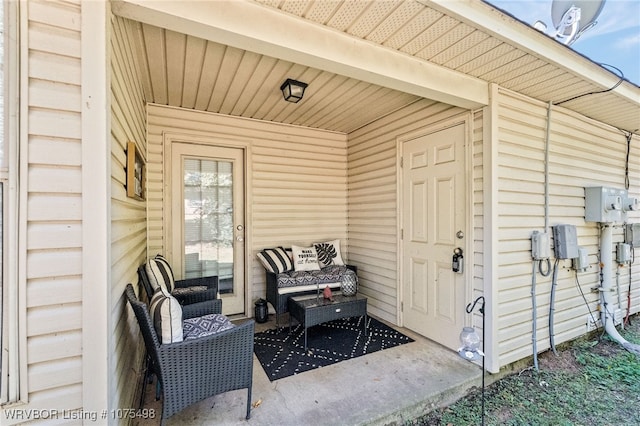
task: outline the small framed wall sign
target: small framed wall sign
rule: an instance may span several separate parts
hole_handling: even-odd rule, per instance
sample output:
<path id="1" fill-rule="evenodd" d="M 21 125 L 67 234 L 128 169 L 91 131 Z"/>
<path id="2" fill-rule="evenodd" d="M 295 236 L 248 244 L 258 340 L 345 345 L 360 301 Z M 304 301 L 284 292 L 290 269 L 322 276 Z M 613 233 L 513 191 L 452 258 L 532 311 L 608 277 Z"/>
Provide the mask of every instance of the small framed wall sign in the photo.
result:
<path id="1" fill-rule="evenodd" d="M 145 190 L 144 186 L 145 174 L 145 167 L 144 160 L 138 151 L 135 142 L 127 142 L 126 183 L 127 196 L 136 199 L 141 200 L 145 200 Z"/>

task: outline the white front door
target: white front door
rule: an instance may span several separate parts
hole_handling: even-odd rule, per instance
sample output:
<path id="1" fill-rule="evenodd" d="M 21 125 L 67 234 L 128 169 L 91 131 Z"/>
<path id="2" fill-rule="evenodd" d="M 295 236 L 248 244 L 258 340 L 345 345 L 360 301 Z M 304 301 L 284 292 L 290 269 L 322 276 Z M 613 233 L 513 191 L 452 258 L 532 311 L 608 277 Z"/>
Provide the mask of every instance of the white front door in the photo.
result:
<path id="1" fill-rule="evenodd" d="M 223 314 L 228 315 L 245 313 L 244 242 L 244 154 L 243 149 L 183 143 L 174 143 L 171 148 L 172 152 L 171 228 L 172 264 L 178 276 L 188 278 L 218 275 L 220 295 L 223 302 Z"/>
<path id="2" fill-rule="evenodd" d="M 404 326 L 456 351 L 460 345 L 458 336 L 463 327 L 466 293 L 464 275 L 452 271 L 452 259 L 456 248 L 464 249 L 466 215 L 464 169 L 465 123 L 459 123 L 446 128 L 435 130 L 403 142 L 402 147 L 402 230 L 402 292 L 403 296 L 402 311 Z"/>

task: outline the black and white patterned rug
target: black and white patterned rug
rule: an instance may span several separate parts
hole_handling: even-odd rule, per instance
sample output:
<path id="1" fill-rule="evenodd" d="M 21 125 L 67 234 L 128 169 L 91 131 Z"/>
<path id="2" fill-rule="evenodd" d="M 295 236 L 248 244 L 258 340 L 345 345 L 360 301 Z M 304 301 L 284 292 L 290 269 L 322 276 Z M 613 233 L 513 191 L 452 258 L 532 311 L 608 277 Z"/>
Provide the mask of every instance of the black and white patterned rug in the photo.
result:
<path id="1" fill-rule="evenodd" d="M 367 336 L 365 336 L 363 326 L 364 317 L 353 317 L 333 321 L 318 325 L 309 328 L 307 334 L 307 351 L 304 350 L 304 329 L 298 324 L 292 328 L 291 334 L 288 326 L 279 329 L 273 329 L 255 334 L 254 345 L 254 351 L 268 377 L 272 381 L 307 371 L 403 344 L 413 342 L 412 339 L 375 319 L 368 317 L 367 322 Z"/>

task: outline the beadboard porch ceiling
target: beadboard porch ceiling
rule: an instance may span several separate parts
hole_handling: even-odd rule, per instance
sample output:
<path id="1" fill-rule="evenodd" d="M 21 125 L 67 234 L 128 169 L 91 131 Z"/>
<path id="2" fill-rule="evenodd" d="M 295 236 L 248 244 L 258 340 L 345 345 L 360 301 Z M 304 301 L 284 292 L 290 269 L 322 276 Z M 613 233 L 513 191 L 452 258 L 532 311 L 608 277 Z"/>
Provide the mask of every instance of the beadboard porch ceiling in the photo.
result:
<path id="1" fill-rule="evenodd" d="M 128 30 L 142 75 L 146 102 L 349 133 L 394 111 L 429 95 L 408 84 L 406 90 L 400 82 L 388 84 L 384 78 L 369 78 L 366 72 L 360 75 L 336 72 L 340 67 L 311 66 L 319 63 L 301 54 L 299 62 L 279 54 L 277 48 L 266 52 L 262 41 L 253 45 L 243 25 L 251 26 L 251 20 L 268 19 L 277 27 L 282 21 L 308 25 L 309 31 L 324 31 L 358 43 L 383 48 L 391 57 L 423 63 L 434 76 L 444 69 L 453 71 L 452 87 L 463 85 L 479 92 L 493 83 L 545 102 L 560 102 L 586 93 L 603 91 L 619 84 L 611 91 L 566 102 L 562 106 L 624 130 L 637 132 L 640 127 L 640 88 L 627 81 L 620 82 L 616 75 L 527 25 L 481 1 L 411 0 L 257 0 L 215 1 L 206 7 L 200 2 L 177 2 L 193 12 L 192 5 L 201 15 L 212 14 L 203 21 L 215 28 L 218 19 L 226 34 L 245 31 L 240 37 L 217 37 L 215 32 L 201 31 L 199 23 L 185 15 L 178 25 L 170 17 L 183 12 L 163 8 L 162 3 L 143 0 L 124 0 L 114 2 L 114 13 L 130 19 Z M 303 100 L 297 104 L 285 102 L 278 88 L 286 78 L 294 78 L 310 84 Z M 284 28 L 274 28 L 274 35 L 264 43 L 272 42 L 284 33 L 290 38 L 298 36 Z M 242 6 L 245 22 L 234 23 L 231 10 Z M 481 93 L 466 105 L 461 101 L 460 106 L 477 107 L 483 103 Z M 393 69 L 393 64 L 379 64 Z"/>

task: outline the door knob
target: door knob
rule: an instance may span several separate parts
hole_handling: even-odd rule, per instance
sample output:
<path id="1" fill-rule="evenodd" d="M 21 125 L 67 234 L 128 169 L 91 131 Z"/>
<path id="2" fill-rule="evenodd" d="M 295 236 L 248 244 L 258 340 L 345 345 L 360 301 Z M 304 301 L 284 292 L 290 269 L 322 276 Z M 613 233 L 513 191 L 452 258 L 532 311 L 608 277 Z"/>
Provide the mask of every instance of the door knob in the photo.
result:
<path id="1" fill-rule="evenodd" d="M 454 254 L 452 258 L 452 271 L 456 273 L 463 274 L 464 262 L 463 252 L 462 248 L 458 247 L 454 249 Z"/>

